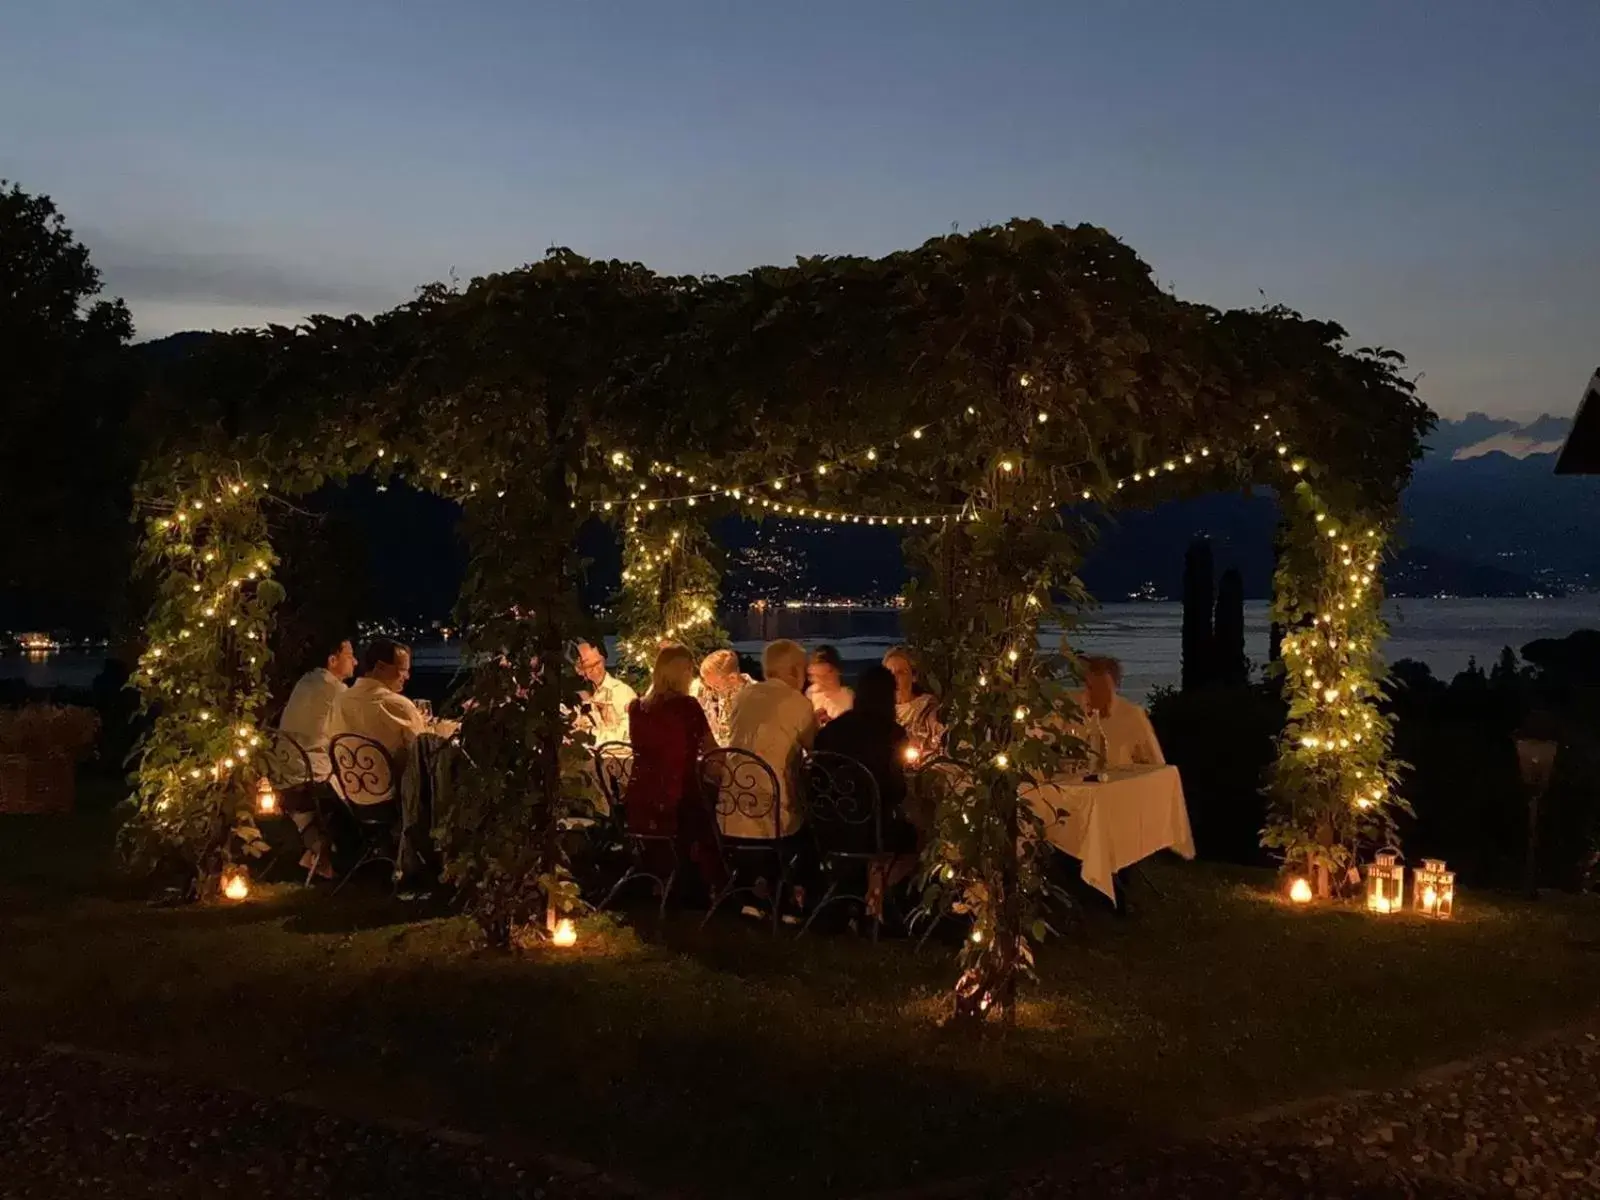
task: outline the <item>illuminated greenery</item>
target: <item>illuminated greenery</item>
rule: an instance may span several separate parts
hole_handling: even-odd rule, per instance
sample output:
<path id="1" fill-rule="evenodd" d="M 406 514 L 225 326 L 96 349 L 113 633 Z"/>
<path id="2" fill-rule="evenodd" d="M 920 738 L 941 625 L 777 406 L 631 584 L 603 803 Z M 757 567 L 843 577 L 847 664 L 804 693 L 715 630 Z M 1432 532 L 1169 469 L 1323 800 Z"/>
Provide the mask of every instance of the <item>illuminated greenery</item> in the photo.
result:
<path id="1" fill-rule="evenodd" d="M 222 463 L 252 461 L 290 492 L 358 471 L 404 469 L 464 505 L 474 560 L 459 612 L 473 666 L 460 804 L 441 818 L 448 870 L 495 941 L 571 895 L 554 833 L 577 763 L 562 710 L 577 690 L 569 643 L 594 632 L 578 603 L 577 527 L 593 514 L 622 524 L 627 538 L 620 615 L 629 663 L 641 667 L 664 635 L 707 649 L 719 635 L 704 521 L 727 511 L 903 527 L 917 571 L 906 622 L 940 693 L 953 755 L 969 766 L 975 784 L 951 795 L 926 862 L 930 905 L 957 904 L 974 918 L 953 1010 L 962 1020 L 1012 1018 L 1017 978 L 1044 933 L 1031 816 L 1016 787 L 1027 774 L 1050 775 L 1074 747 L 1057 730 L 1070 717 L 1069 650 L 1041 652 L 1038 637 L 1084 599 L 1075 572 L 1090 538 L 1085 513 L 1227 487 L 1270 484 L 1290 499 L 1275 612 L 1293 632 L 1290 727 L 1280 754 L 1267 845 L 1337 872 L 1363 838 L 1388 837 L 1393 774 L 1377 699 L 1377 564 L 1398 497 L 1431 417 L 1398 372 L 1398 356 L 1345 350 L 1343 330 L 1280 310 L 1220 313 L 1164 294 L 1136 255 L 1101 229 L 1017 221 L 876 259 L 820 258 L 716 280 L 665 279 L 635 264 L 592 263 L 560 250 L 525 270 L 476 280 L 459 294 L 432 289 L 395 314 L 239 337 L 181 397 L 227 407 L 223 432 L 204 426 L 207 452 L 189 471 L 223 477 Z M 157 806 L 174 764 L 213 750 L 191 704 L 157 726 L 140 769 L 146 828 L 165 831 Z M 258 676 L 207 683 L 208 704 L 253 718 L 264 710 Z M 151 629 L 164 643 L 181 614 L 167 585 Z M 205 642 L 202 674 L 229 660 L 227 643 Z M 197 865 L 217 858 L 212 839 L 184 843 Z M 152 560 L 181 582 L 182 564 L 159 554 Z"/>

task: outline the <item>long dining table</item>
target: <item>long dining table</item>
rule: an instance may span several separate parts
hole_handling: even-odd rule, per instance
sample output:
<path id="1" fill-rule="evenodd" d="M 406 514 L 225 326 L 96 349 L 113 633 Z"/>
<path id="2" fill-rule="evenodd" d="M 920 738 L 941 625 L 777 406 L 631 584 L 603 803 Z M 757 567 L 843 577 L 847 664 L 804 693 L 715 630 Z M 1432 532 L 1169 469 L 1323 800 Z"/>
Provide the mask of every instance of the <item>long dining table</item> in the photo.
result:
<path id="1" fill-rule="evenodd" d="M 1179 772 L 1173 765 L 1118 767 L 1093 780 L 1069 775 L 1023 786 L 1022 793 L 1042 822 L 1044 834 L 1055 847 L 1081 862 L 1084 881 L 1116 902 L 1116 873 L 1162 850 L 1171 850 L 1186 859 L 1194 859 L 1195 849 Z"/>

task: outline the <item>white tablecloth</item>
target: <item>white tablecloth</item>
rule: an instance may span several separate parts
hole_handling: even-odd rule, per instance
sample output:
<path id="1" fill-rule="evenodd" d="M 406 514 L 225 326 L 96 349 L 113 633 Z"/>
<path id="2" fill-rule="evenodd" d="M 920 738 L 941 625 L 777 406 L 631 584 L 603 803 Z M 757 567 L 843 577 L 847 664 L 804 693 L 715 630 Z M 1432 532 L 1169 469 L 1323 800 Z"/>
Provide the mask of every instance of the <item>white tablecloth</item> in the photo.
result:
<path id="1" fill-rule="evenodd" d="M 1039 815 L 1046 835 L 1057 848 L 1081 861 L 1084 880 L 1114 900 L 1114 874 L 1165 848 L 1191 860 L 1195 853 L 1179 772 L 1173 765 L 1120 768 L 1110 772 L 1106 781 L 1089 783 L 1065 777 L 1048 784 L 1026 785 L 1021 792 Z"/>

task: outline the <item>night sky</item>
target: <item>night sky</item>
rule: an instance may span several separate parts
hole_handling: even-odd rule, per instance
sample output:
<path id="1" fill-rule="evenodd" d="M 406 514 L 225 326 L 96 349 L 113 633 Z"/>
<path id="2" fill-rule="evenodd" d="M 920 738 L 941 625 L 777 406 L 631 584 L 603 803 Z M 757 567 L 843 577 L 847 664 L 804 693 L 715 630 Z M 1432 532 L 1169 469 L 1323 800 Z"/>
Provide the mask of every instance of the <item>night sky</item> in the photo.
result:
<path id="1" fill-rule="evenodd" d="M 1600 4 L 1593 0 L 1403 0 L 958 3 L 917 0 L 474 2 L 55 0 L 0 8 L 0 174 L 55 197 L 135 316 L 141 336 L 391 306 L 424 281 L 515 266 L 560 243 L 592 255 L 638 258 L 661 270 L 727 272 L 812 252 L 882 253 L 945 231 L 1024 215 L 1103 224 L 1130 242 L 1182 296 L 1230 306 L 1275 300 L 1346 324 L 1360 341 L 1398 346 L 1423 374 L 1423 395 L 1441 414 L 1571 412 L 1600 354 Z"/>

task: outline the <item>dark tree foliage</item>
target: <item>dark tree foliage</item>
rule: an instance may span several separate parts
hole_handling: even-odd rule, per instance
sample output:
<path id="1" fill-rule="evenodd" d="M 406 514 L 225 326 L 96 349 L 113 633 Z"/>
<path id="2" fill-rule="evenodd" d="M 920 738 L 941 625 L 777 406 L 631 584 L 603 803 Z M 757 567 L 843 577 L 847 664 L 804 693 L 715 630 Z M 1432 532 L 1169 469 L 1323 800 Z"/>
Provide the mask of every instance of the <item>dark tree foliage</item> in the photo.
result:
<path id="1" fill-rule="evenodd" d="M 5 427 L 0 439 L 0 502 L 4 503 L 6 535 L 0 538 L 0 618 L 45 627 L 86 623 L 105 628 L 117 614 L 127 573 L 133 547 L 126 515 L 139 452 L 125 434 L 135 377 L 125 349 L 133 327 L 122 301 L 100 299 L 101 276 L 51 200 L 0 180 L 0 407 Z"/>
<path id="2" fill-rule="evenodd" d="M 1215 681 L 1224 686 L 1241 686 L 1247 682 L 1249 674 L 1249 661 L 1246 655 L 1243 606 L 1244 602 L 1242 577 L 1237 569 L 1230 568 L 1222 573 L 1218 584 L 1213 631 L 1213 664 Z"/>
<path id="3" fill-rule="evenodd" d="M 1181 644 L 1181 677 L 1183 690 L 1190 691 L 1202 688 L 1213 682 L 1216 674 L 1216 650 L 1213 627 L 1214 566 L 1210 540 L 1200 537 L 1189 546 L 1184 559 Z"/>

